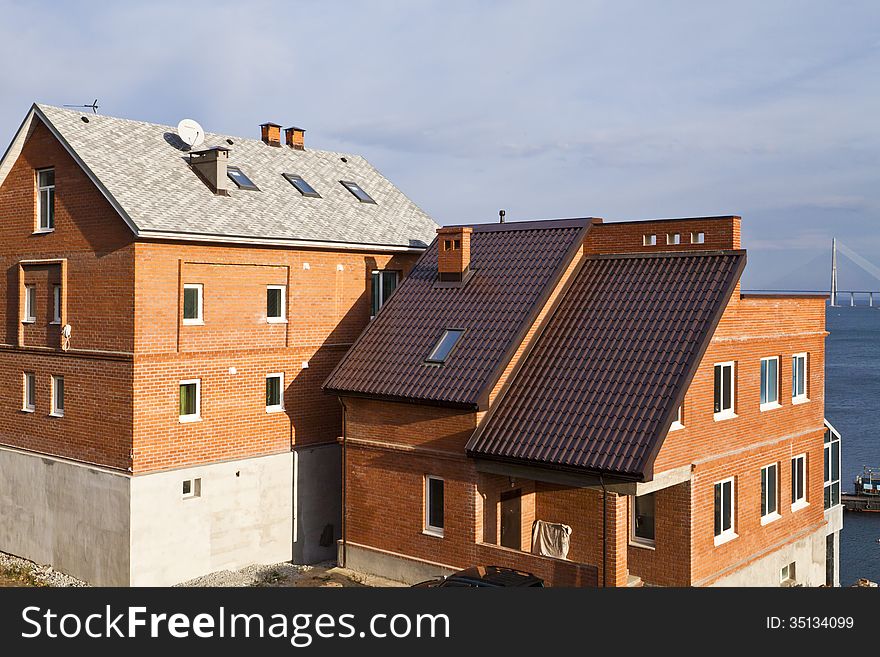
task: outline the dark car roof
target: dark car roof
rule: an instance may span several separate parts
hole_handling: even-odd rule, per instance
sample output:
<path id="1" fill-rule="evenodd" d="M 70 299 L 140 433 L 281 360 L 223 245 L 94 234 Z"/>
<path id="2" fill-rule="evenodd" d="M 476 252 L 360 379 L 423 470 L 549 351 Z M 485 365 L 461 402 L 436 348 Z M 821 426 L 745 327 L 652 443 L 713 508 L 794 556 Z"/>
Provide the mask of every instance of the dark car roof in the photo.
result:
<path id="1" fill-rule="evenodd" d="M 469 456 L 563 470 L 611 473 L 640 480 L 649 474 L 658 451 L 745 265 L 745 251 L 717 251 L 601 256 L 588 257 L 532 349 L 511 378 L 487 418 L 466 446 Z"/>
<path id="2" fill-rule="evenodd" d="M 485 586 L 501 586 L 505 587 L 524 586 L 530 586 L 543 583 L 541 579 L 531 573 L 498 566 L 474 566 L 455 573 L 447 578 L 447 582 L 453 579 L 477 582 Z"/>
<path id="3" fill-rule="evenodd" d="M 488 393 L 516 349 L 582 243 L 592 219 L 569 219 L 473 226 L 470 243 L 472 276 L 461 286 L 438 285 L 438 263 L 437 240 L 432 243 L 403 282 L 324 383 L 325 391 L 344 394 L 472 408 L 485 407 Z M 442 366 L 426 364 L 425 360 L 445 329 L 466 330 Z"/>

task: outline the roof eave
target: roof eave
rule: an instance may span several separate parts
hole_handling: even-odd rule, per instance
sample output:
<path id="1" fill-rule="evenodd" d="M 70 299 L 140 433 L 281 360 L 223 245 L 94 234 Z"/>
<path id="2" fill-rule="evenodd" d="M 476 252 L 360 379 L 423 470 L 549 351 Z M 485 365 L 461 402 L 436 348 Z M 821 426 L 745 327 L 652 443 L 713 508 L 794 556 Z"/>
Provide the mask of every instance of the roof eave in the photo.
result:
<path id="1" fill-rule="evenodd" d="M 420 253 L 427 249 L 427 245 L 422 246 L 373 243 L 357 243 L 351 242 L 261 237 L 168 231 L 142 230 L 137 234 L 141 240 L 188 241 L 233 244 L 258 245 L 343 250 Z"/>

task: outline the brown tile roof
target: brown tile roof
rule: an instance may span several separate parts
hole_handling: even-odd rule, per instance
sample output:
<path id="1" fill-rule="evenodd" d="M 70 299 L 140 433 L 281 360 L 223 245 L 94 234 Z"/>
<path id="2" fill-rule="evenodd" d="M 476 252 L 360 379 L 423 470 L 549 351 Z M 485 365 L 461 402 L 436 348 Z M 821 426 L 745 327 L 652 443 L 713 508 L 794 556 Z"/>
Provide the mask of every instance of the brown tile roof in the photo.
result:
<path id="1" fill-rule="evenodd" d="M 485 405 L 487 395 L 568 264 L 580 248 L 592 219 L 572 219 L 484 225 L 474 225 L 471 237 L 471 276 L 462 287 L 437 286 L 437 240 L 428 248 L 408 276 L 325 382 L 327 392 L 475 408 Z M 428 365 L 424 361 L 445 329 L 466 329 L 444 365 Z"/>
<path id="2" fill-rule="evenodd" d="M 574 282 L 502 395 L 467 446 L 469 456 L 580 472 L 607 473 L 638 479 L 650 477 L 653 462 L 747 259 L 743 250 L 618 256 L 594 256 L 586 259 Z"/>

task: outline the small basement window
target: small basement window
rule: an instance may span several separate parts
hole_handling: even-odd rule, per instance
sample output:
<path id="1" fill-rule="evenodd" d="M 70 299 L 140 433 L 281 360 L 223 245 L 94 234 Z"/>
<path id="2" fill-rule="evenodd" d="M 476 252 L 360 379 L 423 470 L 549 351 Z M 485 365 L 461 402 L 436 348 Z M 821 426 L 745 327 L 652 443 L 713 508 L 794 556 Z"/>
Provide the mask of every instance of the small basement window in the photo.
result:
<path id="1" fill-rule="evenodd" d="M 376 204 L 375 200 L 371 197 L 356 183 L 348 181 L 341 181 L 339 182 L 362 203 L 369 203 Z"/>
<path id="2" fill-rule="evenodd" d="M 302 196 L 308 197 L 321 198 L 320 194 L 307 182 L 300 176 L 295 174 L 294 174 L 284 173 L 283 176 L 289 182 L 300 192 Z"/>
<path id="3" fill-rule="evenodd" d="M 656 234 L 644 234 L 643 237 L 643 246 L 657 246 L 657 238 Z"/>
<path id="4" fill-rule="evenodd" d="M 182 499 L 200 497 L 201 491 L 201 478 L 194 478 L 192 479 L 187 479 L 182 481 Z"/>
<path id="5" fill-rule="evenodd" d="M 227 166 L 227 176 L 241 189 L 247 190 L 260 191 L 258 187 L 242 172 L 240 168 L 233 166 Z"/>
<path id="6" fill-rule="evenodd" d="M 461 336 L 465 331 L 462 329 L 446 329 L 426 359 L 426 363 L 440 364 L 444 363 L 452 350 L 457 343 Z"/>

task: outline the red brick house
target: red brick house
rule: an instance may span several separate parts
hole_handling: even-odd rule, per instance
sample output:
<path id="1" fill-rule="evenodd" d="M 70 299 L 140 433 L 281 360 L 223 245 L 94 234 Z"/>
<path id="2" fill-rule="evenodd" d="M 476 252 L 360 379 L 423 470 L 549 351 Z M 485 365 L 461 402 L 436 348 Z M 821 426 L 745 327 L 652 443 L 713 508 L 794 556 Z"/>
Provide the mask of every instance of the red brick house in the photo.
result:
<path id="1" fill-rule="evenodd" d="M 444 227 L 405 281 L 326 381 L 325 389 L 339 396 L 343 406 L 344 524 L 338 559 L 350 567 L 412 582 L 472 565 L 502 565 L 532 571 L 550 584 L 595 586 L 835 585 L 841 513 L 839 502 L 839 435 L 824 421 L 824 297 L 742 294 L 739 282 L 747 257 L 740 244 L 740 218 L 724 217 L 607 223 L 591 219 Z"/>
<path id="2" fill-rule="evenodd" d="M 173 128 L 35 104 L 0 162 L 0 385 L 0 541 L 0 549 L 47 564 L 98 585 L 171 584 L 222 568 L 287 560 L 306 562 L 333 557 L 340 532 L 339 403 L 321 392 L 320 385 L 431 239 L 437 224 L 361 157 L 306 148 L 302 129 L 263 124 L 259 140 L 208 133 L 200 147 L 189 149 Z"/>

